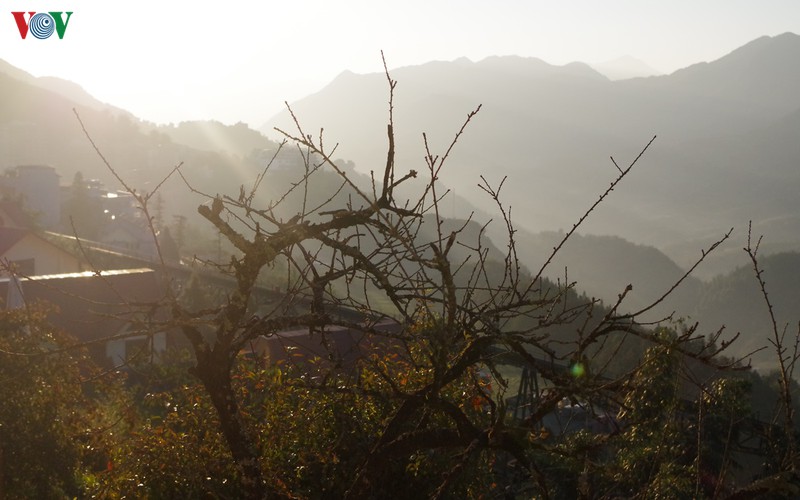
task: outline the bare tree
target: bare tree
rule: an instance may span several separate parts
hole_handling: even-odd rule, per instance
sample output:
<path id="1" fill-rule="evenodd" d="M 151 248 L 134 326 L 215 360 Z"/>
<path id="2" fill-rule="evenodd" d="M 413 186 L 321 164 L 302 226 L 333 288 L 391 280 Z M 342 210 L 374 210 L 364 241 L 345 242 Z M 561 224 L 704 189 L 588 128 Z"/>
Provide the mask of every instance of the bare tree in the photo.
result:
<path id="1" fill-rule="evenodd" d="M 763 269 L 759 261 L 759 250 L 762 237 L 753 242 L 752 221 L 748 228 L 747 244 L 744 249 L 750 260 L 756 281 L 770 320 L 768 344 L 774 350 L 777 366 L 779 393 L 776 403 L 777 407 L 773 420 L 774 427 L 770 427 L 766 435 L 770 450 L 776 452 L 776 456 L 770 458 L 777 463 L 777 467 L 764 477 L 741 488 L 728 498 L 734 499 L 760 498 L 768 495 L 794 497 L 800 494 L 800 475 L 797 470 L 800 465 L 797 440 L 795 406 L 793 388 L 796 384 L 794 374 L 800 355 L 800 326 L 793 335 L 789 335 L 789 325 L 779 325 L 772 302 L 769 295 Z"/>
<path id="2" fill-rule="evenodd" d="M 176 168 L 191 191 L 205 198 L 197 210 L 238 252 L 229 263 L 217 263 L 234 277 L 235 288 L 222 306 L 200 311 L 189 310 L 171 293 L 166 293 L 173 318 L 168 326 L 178 326 L 193 348 L 195 365 L 191 371 L 202 382 L 218 415 L 221 432 L 241 475 L 244 494 L 251 499 L 281 495 L 268 491 L 260 459 L 264 438 L 247 425 L 234 385 L 233 372 L 241 351 L 258 338 L 279 336 L 288 329 L 303 328 L 323 342 L 334 327 L 356 332 L 370 343 L 399 353 L 423 375 L 412 387 L 397 383 L 392 366 L 370 365 L 389 389 L 374 396 L 393 401 L 392 411 L 348 485 L 348 498 L 367 498 L 381 480 L 386 460 L 432 450 L 452 450 L 449 468 L 429 495 L 443 498 L 470 460 L 486 452 L 512 457 L 516 468 L 528 477 L 538 495 L 548 498 L 551 480 L 528 451 L 531 446 L 525 434 L 565 401 L 592 401 L 620 408 L 627 385 L 641 364 L 619 373 L 607 370 L 608 359 L 633 337 L 714 366 L 722 348 L 710 342 L 697 349 L 696 327 L 671 337 L 656 332 L 641 319 L 680 285 L 682 278 L 651 305 L 629 314 L 620 308 L 632 286 L 622 290 L 616 303 L 607 309 L 594 299 L 579 299 L 568 279 L 555 284 L 542 277 L 546 267 L 580 225 L 631 172 L 656 137 L 623 169 L 612 157 L 614 179 L 553 250 L 543 267 L 533 274 L 527 271 L 517 257 L 511 212 L 502 203 L 502 187 L 482 178 L 480 188 L 495 201 L 507 235 L 504 252 L 496 256 L 484 236 L 485 225 L 474 235 L 471 220 L 456 225 L 440 214 L 441 201 L 448 195 L 440 181 L 450 155 L 480 107 L 469 113 L 447 149 L 438 155 L 426 147 L 424 168 L 401 170 L 395 163 L 393 103 L 396 84 L 387 71 L 388 93 L 387 155 L 383 171 L 373 174 L 371 186 L 360 185 L 332 159 L 336 149 L 326 147 L 322 131 L 315 135 L 307 133 L 293 113 L 295 131 L 283 131 L 286 147 L 295 147 L 304 159 L 305 171 L 282 197 L 263 207 L 256 197 L 269 165 L 249 188 L 242 187 L 238 197 L 201 192 Z M 550 387 L 529 414 L 525 430 L 509 420 L 504 398 L 506 381 L 497 368 L 498 358 L 509 352 L 539 371 Z M 279 300 L 269 306 L 255 303 L 259 277 L 264 269 L 283 261 L 289 266 Z M 324 390 L 363 392 L 358 377 L 340 377 L 338 353 L 331 351 L 331 370 L 307 383 Z M 309 183 L 324 172 L 338 182 L 325 200 L 308 197 Z M 460 384 L 471 386 L 479 396 L 480 412 L 471 411 L 454 388 Z M 302 198 L 301 209 L 284 222 L 281 210 L 291 194 Z M 700 263 L 730 232 L 701 254 Z M 484 381 L 487 375 L 499 386 L 489 390 Z M 136 197 L 147 212 L 149 196 Z"/>

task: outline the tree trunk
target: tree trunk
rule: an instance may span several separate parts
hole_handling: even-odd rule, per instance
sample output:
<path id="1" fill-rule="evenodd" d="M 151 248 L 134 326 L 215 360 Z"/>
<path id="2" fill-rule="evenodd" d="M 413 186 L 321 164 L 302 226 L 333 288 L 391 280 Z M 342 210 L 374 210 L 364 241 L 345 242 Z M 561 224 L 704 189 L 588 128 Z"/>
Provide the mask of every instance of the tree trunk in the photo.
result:
<path id="1" fill-rule="evenodd" d="M 194 371 L 196 376 L 200 379 L 208 393 L 217 412 L 222 432 L 229 449 L 240 472 L 244 498 L 253 500 L 267 498 L 271 496 L 267 493 L 260 467 L 260 458 L 255 439 L 250 435 L 242 419 L 231 381 L 231 366 L 224 354 L 220 356 L 214 351 L 205 356 L 198 356 L 198 363 Z"/>

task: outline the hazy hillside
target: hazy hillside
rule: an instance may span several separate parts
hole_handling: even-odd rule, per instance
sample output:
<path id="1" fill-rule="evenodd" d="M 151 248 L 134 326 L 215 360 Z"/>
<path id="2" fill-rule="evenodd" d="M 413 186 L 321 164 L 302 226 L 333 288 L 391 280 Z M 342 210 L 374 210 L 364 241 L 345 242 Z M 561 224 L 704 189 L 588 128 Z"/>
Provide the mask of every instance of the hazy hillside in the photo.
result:
<path id="1" fill-rule="evenodd" d="M 74 82 L 55 77 L 36 77 L 0 59 L 0 73 L 4 74 L 29 85 L 41 88 L 52 92 L 66 98 L 76 104 L 85 107 L 100 111 L 105 111 L 115 114 L 124 115 L 132 118 L 134 116 L 126 111 L 106 103 L 101 102 L 85 91 L 81 86 Z"/>
<path id="2" fill-rule="evenodd" d="M 566 244 L 544 274 L 550 278 L 577 282 L 577 288 L 591 296 L 603 299 L 606 304 L 613 304 L 629 283 L 634 287 L 622 304 L 622 310 L 632 312 L 643 308 L 659 298 L 686 273 L 668 257 L 654 247 L 634 244 L 616 236 L 600 236 L 575 234 Z M 554 232 L 532 233 L 522 230 L 515 234 L 518 256 L 536 272 L 550 255 L 553 249 L 564 237 L 564 233 Z M 647 316 L 651 319 L 660 319 L 675 312 L 675 318 L 690 315 L 704 285 L 696 278 L 690 276 L 672 296 Z"/>
<path id="3" fill-rule="evenodd" d="M 611 80 L 618 80 L 641 77 L 657 76 L 663 73 L 651 67 L 645 62 L 631 56 L 624 56 L 612 60 L 591 64 L 592 69 L 593 68 Z"/>
<path id="4" fill-rule="evenodd" d="M 278 144 L 270 140 L 259 132 L 251 129 L 245 124 L 240 122 L 232 126 L 228 126 L 216 121 L 193 121 L 189 122 L 182 122 L 177 125 L 152 126 L 152 129 L 169 137 L 174 143 L 183 145 L 197 150 L 223 153 L 243 158 L 251 156 L 254 150 L 273 150 L 277 148 Z"/>
<path id="5" fill-rule="evenodd" d="M 79 115 L 91 137 L 110 164 L 131 186 L 141 192 L 151 191 L 177 165 L 183 161 L 183 171 L 195 189 L 213 195 L 220 193 L 238 193 L 240 184 L 250 184 L 263 169 L 265 162 L 258 150 L 278 146 L 253 130 L 217 125 L 195 126 L 200 132 L 176 135 L 176 140 L 151 124 L 144 123 L 127 113 L 115 113 L 114 108 L 94 105 L 91 96 L 80 94 L 74 99 L 67 96 L 81 87 L 73 83 L 52 79 L 62 91 L 50 90 L 41 85 L 42 81 L 4 63 L 0 70 L 0 93 L 5 97 L 0 104 L 0 170 L 26 164 L 45 164 L 53 166 L 61 177 L 62 184 L 69 184 L 76 172 L 80 171 L 85 179 L 99 179 L 114 190 L 121 187 L 95 151 L 83 131 L 75 113 Z M 185 214 L 192 218 L 201 199 L 192 195 L 177 175 L 160 188 L 167 216 L 178 213 Z M 185 124 L 171 129 L 182 132 L 194 126 Z M 258 151 L 245 157 L 243 152 L 252 145 Z"/>
<path id="6" fill-rule="evenodd" d="M 797 88 L 800 84 L 800 67 L 796 64 L 800 37 L 792 32 L 773 37 L 761 37 L 710 63 L 699 63 L 677 71 L 661 82 L 690 89 L 692 94 L 712 99 L 724 99 L 743 107 L 758 111 L 760 106 L 780 114 L 797 108 L 798 98 Z"/>
<path id="7" fill-rule="evenodd" d="M 55 166 L 62 177 L 68 177 L 78 170 L 101 173 L 103 169 L 100 160 L 85 137 L 73 110 L 77 111 L 101 145 L 108 144 L 107 153 L 116 160 L 116 149 L 129 153 L 118 157 L 126 168 L 129 161 L 141 169 L 142 163 L 135 160 L 156 154 L 159 138 L 145 136 L 139 132 L 136 123 L 126 116 L 116 115 L 81 105 L 58 93 L 26 83 L 0 72 L 0 91 L 5 98 L 0 105 L 0 156 L 3 168 L 23 164 L 49 164 Z M 115 142 L 112 138 L 120 138 Z"/>
<path id="8" fill-rule="evenodd" d="M 669 75 L 612 82 L 587 66 L 578 63 L 557 67 L 532 58 L 494 57 L 481 61 L 436 62 L 391 71 L 398 83 L 394 102 L 399 168 L 423 168 L 424 131 L 433 154 L 442 154 L 469 112 L 482 103 L 483 108 L 468 127 L 442 175 L 442 181 L 480 207 L 490 209 L 491 201 L 475 188 L 481 173 L 495 183 L 508 174 L 504 198 L 514 206 L 518 222 L 533 231 L 566 229 L 617 173 L 608 158 L 612 154 L 621 165 L 630 162 L 653 134 L 659 136 L 640 166 L 586 225 L 585 232 L 618 235 L 630 240 L 668 248 L 680 241 L 701 240 L 724 233 L 729 227 L 745 228 L 748 220 L 777 231 L 769 222 L 795 217 L 796 210 L 792 195 L 800 186 L 800 172 L 796 166 L 798 122 L 794 117 L 800 108 L 800 68 L 791 62 L 800 59 L 800 36 L 788 34 L 761 38 L 714 62 L 693 66 Z M 383 74 L 357 75 L 346 71 L 319 92 L 292 105 L 308 131 L 324 127 L 330 144 L 339 143 L 338 152 L 366 172 L 378 164 L 385 153 L 388 85 Z M 292 128 L 286 112 L 271 119 L 264 129 L 268 134 L 272 127 Z M 797 231 L 770 235 L 800 244 Z"/>
<path id="9" fill-rule="evenodd" d="M 772 333 L 769 314 L 749 259 L 739 246 L 737 251 L 739 267 L 705 282 L 690 276 L 670 297 L 645 317 L 655 320 L 675 312 L 674 319 L 684 318 L 689 325 L 699 321 L 699 333 L 710 334 L 725 326 L 724 339 L 729 339 L 739 331 L 740 337 L 727 354 L 733 356 L 747 356 L 757 351 L 752 357 L 753 367 L 767 371 L 776 361 L 774 350 L 760 348 L 768 346 Z M 617 237 L 606 236 L 576 235 L 564 247 L 545 275 L 553 279 L 576 281 L 577 289 L 604 300 L 606 305 L 612 304 L 629 283 L 634 287 L 621 307 L 626 311 L 635 311 L 657 299 L 683 275 L 684 271 L 665 255 L 653 247 L 633 244 Z M 760 257 L 760 264 L 764 271 L 763 277 L 773 306 L 780 331 L 786 330 L 789 343 L 797 332 L 800 308 L 800 252 L 784 252 Z M 521 231 L 515 235 L 520 256 L 528 265 L 540 266 L 564 234 L 551 232 L 535 234 Z"/>
<path id="10" fill-rule="evenodd" d="M 704 331 L 710 331 L 724 325 L 729 337 L 736 332 L 741 332 L 741 336 L 735 345 L 735 352 L 741 355 L 755 351 L 760 348 L 768 346 L 768 338 L 773 338 L 772 326 L 767 307 L 757 282 L 754 278 L 755 274 L 751 264 L 743 266 L 728 274 L 719 277 L 708 283 L 698 304 L 693 319 L 701 322 Z M 764 271 L 763 277 L 776 316 L 779 332 L 787 331 L 787 346 L 789 346 L 798 332 L 798 311 L 800 311 L 800 294 L 798 288 L 800 281 L 800 253 L 793 252 L 772 255 L 760 259 L 760 264 Z M 775 363 L 775 351 L 770 349 L 766 349 L 753 356 L 754 366 L 761 368 L 769 367 Z"/>

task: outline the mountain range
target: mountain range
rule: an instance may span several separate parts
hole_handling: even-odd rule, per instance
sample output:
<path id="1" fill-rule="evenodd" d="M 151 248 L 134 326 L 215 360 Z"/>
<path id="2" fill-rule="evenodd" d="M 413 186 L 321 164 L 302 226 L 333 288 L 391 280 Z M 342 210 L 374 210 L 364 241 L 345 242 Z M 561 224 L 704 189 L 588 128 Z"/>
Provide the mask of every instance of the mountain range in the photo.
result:
<path id="1" fill-rule="evenodd" d="M 747 258 L 741 250 L 750 219 L 756 234 L 766 235 L 761 249 L 766 259 L 777 259 L 770 276 L 786 303 L 780 307 L 780 321 L 790 321 L 792 312 L 800 309 L 798 284 L 787 281 L 800 266 L 800 207 L 796 195 L 800 186 L 800 68 L 800 37 L 791 33 L 760 38 L 713 62 L 696 64 L 668 75 L 613 80 L 583 62 L 556 67 L 536 58 L 492 57 L 474 63 L 466 59 L 434 62 L 390 71 L 397 83 L 393 100 L 398 171 L 425 170 L 426 147 L 436 156 L 445 152 L 471 110 L 482 107 L 465 129 L 442 171 L 441 180 L 454 193 L 446 202 L 446 216 L 461 220 L 472 213 L 479 223 L 498 215 L 492 201 L 477 187 L 481 174 L 494 186 L 507 176 L 500 198 L 510 205 L 518 251 L 525 265 L 536 271 L 554 245 L 618 174 L 609 156 L 624 168 L 654 135 L 658 136 L 629 176 L 592 215 L 551 266 L 548 277 L 578 281 L 578 289 L 609 302 L 629 284 L 634 284 L 625 306 L 633 310 L 660 296 L 714 241 L 734 226 L 732 241 L 715 251 L 655 314 L 665 316 L 671 313 L 703 322 L 709 332 L 724 323 L 729 331 L 748 330 L 746 348 L 765 343 L 766 334 L 743 304 L 760 304 L 745 287 Z M 5 167 L 28 163 L 46 163 L 56 166 L 65 184 L 77 171 L 113 186 L 114 178 L 86 138 L 75 112 L 111 165 L 138 190 L 149 191 L 181 161 L 193 188 L 209 194 L 233 193 L 256 177 L 280 138 L 276 127 L 295 134 L 293 119 L 285 112 L 269 119 L 259 134 L 242 124 L 228 126 L 215 122 L 196 122 L 165 126 L 144 122 L 124 110 L 97 101 L 77 84 L 56 78 L 36 78 L 0 60 L 0 156 Z M 385 73 L 357 75 L 346 70 L 318 92 L 291 104 L 305 131 L 325 130 L 327 144 L 339 143 L 336 153 L 365 183 L 370 170 L 380 170 L 385 161 L 389 87 Z M 198 199 L 187 196 L 187 186 L 173 178 L 161 187 L 169 214 L 194 214 Z M 502 233 L 489 230 L 497 248 L 505 247 Z"/>
<path id="2" fill-rule="evenodd" d="M 503 197 L 519 216 L 517 223 L 534 232 L 568 228 L 618 173 L 609 156 L 623 166 L 631 162 L 654 135 L 658 137 L 631 175 L 585 225 L 584 232 L 618 235 L 633 241 L 660 247 L 685 265 L 687 250 L 718 236 L 735 226 L 735 236 L 742 237 L 749 221 L 773 242 L 800 245 L 800 221 L 796 196 L 800 183 L 798 163 L 800 118 L 800 65 L 800 36 L 790 33 L 759 38 L 715 61 L 697 64 L 668 75 L 612 81 L 582 62 L 557 67 L 534 58 L 491 57 L 475 63 L 464 59 L 395 69 L 390 76 L 398 82 L 393 96 L 398 169 L 421 169 L 425 155 L 424 132 L 432 154 L 443 154 L 469 113 L 481 105 L 450 157 L 441 177 L 446 185 L 484 210 L 492 211 L 492 202 L 476 188 L 482 174 L 495 185 L 508 175 Z M 362 173 L 382 164 L 386 149 L 385 124 L 388 118 L 388 85 L 384 73 L 357 75 L 346 71 L 320 91 L 292 104 L 292 109 L 308 130 L 326 130 L 328 144 L 338 143 L 337 155 L 353 160 Z M 293 124 L 287 111 L 270 119 L 261 130 L 275 138 L 274 127 L 292 131 Z"/>
<path id="3" fill-rule="evenodd" d="M 592 69 L 593 68 L 611 80 L 621 80 L 639 77 L 659 76 L 663 73 L 651 67 L 643 61 L 630 56 L 623 56 L 612 60 L 591 64 Z"/>

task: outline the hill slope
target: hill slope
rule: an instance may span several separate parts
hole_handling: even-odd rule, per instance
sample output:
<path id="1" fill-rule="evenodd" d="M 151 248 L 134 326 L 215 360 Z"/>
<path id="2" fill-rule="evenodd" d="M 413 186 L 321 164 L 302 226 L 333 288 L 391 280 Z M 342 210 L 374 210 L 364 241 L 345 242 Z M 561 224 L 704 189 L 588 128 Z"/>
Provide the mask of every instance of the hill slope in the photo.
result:
<path id="1" fill-rule="evenodd" d="M 493 57 L 474 63 L 464 59 L 396 69 L 391 76 L 398 81 L 394 105 L 398 166 L 420 169 L 425 152 L 424 132 L 432 154 L 443 154 L 470 111 L 482 103 L 482 109 L 466 129 L 441 176 L 458 193 L 488 211 L 492 202 L 475 187 L 482 173 L 495 185 L 508 174 L 504 200 L 512 202 L 522 224 L 532 232 L 569 227 L 618 172 L 607 158 L 612 154 L 621 165 L 630 162 L 653 135 L 659 136 L 641 164 L 583 229 L 594 234 L 618 234 L 632 241 L 665 247 L 677 241 L 714 237 L 732 226 L 745 227 L 749 218 L 759 223 L 795 215 L 791 194 L 800 188 L 800 170 L 795 168 L 799 125 L 790 115 L 800 109 L 800 70 L 792 61 L 800 60 L 800 36 L 789 34 L 755 40 L 719 60 L 686 68 L 669 75 L 612 82 L 587 66 L 579 63 L 558 67 L 533 58 Z M 307 130 L 330 129 L 329 143 L 339 143 L 339 154 L 353 160 L 362 172 L 375 168 L 385 155 L 388 85 L 383 74 L 356 75 L 347 71 L 317 93 L 292 105 Z M 292 128 L 288 114 L 282 113 L 270 120 L 263 130 L 269 134 L 273 127 Z M 800 243 L 796 232 L 775 235 Z"/>
<path id="2" fill-rule="evenodd" d="M 728 274 L 720 276 L 707 284 L 693 316 L 710 331 L 724 324 L 729 335 L 741 332 L 740 338 L 734 345 L 734 352 L 743 355 L 765 348 L 753 356 L 754 367 L 767 369 L 775 365 L 776 359 L 774 348 L 769 347 L 769 339 L 774 338 L 768 310 L 751 265 L 745 265 Z M 787 331 L 786 346 L 790 347 L 798 328 L 800 317 L 800 253 L 788 252 L 759 258 L 769 298 L 774 310 L 779 332 Z"/>

